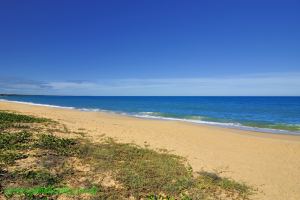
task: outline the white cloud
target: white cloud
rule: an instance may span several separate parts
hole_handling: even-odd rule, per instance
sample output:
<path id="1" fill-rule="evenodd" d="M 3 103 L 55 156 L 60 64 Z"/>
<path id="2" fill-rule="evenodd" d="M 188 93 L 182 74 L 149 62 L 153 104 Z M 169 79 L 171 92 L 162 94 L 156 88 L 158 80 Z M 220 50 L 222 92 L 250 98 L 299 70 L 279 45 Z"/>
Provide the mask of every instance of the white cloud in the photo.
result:
<path id="1" fill-rule="evenodd" d="M 92 88 L 97 87 L 97 84 L 86 82 L 76 83 L 78 82 L 49 82 L 51 83 L 46 84 L 50 87 L 55 90 L 59 90 L 76 89 L 81 89 Z"/>
<path id="2" fill-rule="evenodd" d="M 83 81 L 60 81 L 44 83 L 42 84 L 38 82 L 26 82 L 23 84 L 19 81 L 4 85 L 5 87 L 1 89 L 7 91 L 9 88 L 14 90 L 15 94 L 19 90 L 20 92 L 44 94 L 75 95 L 180 95 L 211 96 L 220 95 L 224 96 L 233 95 L 249 96 L 262 95 L 300 95 L 300 73 L 272 73 L 268 74 L 256 74 L 240 76 L 226 77 L 210 77 L 166 79 L 105 79 L 93 82 Z"/>
<path id="3" fill-rule="evenodd" d="M 226 95 L 300 95 L 300 73 L 295 73 L 293 74 L 262 74 L 246 76 L 210 78 L 189 78 L 167 79 L 119 79 L 101 80 L 92 83 L 86 82 L 79 83 L 61 82 L 55 82 L 48 84 L 55 89 L 72 94 L 72 92 L 76 92 L 76 94 L 95 95 Z M 67 90 L 73 90 L 71 91 L 65 91 Z"/>

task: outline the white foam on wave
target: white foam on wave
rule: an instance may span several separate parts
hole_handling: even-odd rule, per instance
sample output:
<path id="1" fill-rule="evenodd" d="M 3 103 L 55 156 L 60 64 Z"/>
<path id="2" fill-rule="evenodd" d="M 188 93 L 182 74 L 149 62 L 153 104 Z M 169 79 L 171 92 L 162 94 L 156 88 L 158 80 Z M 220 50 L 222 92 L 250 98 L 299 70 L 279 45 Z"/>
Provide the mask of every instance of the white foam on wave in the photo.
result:
<path id="1" fill-rule="evenodd" d="M 177 121 L 193 123 L 198 124 L 202 124 L 206 125 L 217 126 L 227 128 L 232 128 L 237 129 L 250 131 L 261 132 L 279 134 L 285 134 L 300 135 L 300 132 L 296 132 L 285 130 L 266 128 L 262 128 L 246 126 L 239 123 L 232 123 L 220 122 L 206 121 L 202 119 L 205 117 L 197 116 L 194 117 L 198 119 L 194 119 L 176 118 L 159 116 L 155 115 L 156 116 L 150 115 L 154 113 L 158 114 L 154 112 L 141 112 L 141 113 L 133 115 L 134 116 L 140 118 L 152 119 L 163 120 Z"/>
<path id="2" fill-rule="evenodd" d="M 140 112 L 136 114 L 123 112 L 113 111 L 95 108 L 79 108 L 64 106 L 60 106 L 48 104 L 44 104 L 29 102 L 17 101 L 2 99 L 0 99 L 0 101 L 18 103 L 30 105 L 34 105 L 48 107 L 57 108 L 70 109 L 74 109 L 82 111 L 91 112 L 103 112 L 116 114 L 134 117 L 147 119 L 164 120 L 176 121 L 187 122 L 196 124 L 200 124 L 230 128 L 259 132 L 273 133 L 278 134 L 283 134 L 300 135 L 300 132 L 294 132 L 286 130 L 275 129 L 267 128 L 261 128 L 246 126 L 239 123 L 233 123 L 217 122 L 201 120 L 204 118 L 200 116 L 193 116 L 196 118 L 194 119 L 177 118 L 158 116 L 162 113 L 156 112 Z"/>
<path id="3" fill-rule="evenodd" d="M 90 112 L 103 112 L 107 113 L 116 114 L 130 116 L 130 114 L 124 112 L 114 111 L 102 109 L 94 108 L 74 108 L 81 111 Z"/>
<path id="4" fill-rule="evenodd" d="M 146 112 L 151 114 L 145 114 L 145 112 L 141 112 L 141 113 L 133 115 L 133 116 L 141 118 L 145 118 L 154 119 L 163 120 L 180 121 L 196 123 L 206 124 L 217 125 L 225 125 L 238 126 L 241 124 L 237 123 L 228 123 L 216 122 L 200 120 L 204 117 L 199 116 L 199 118 L 197 119 L 192 119 L 178 118 L 166 117 L 154 115 L 151 115 L 152 112 L 148 112 Z M 153 113 L 157 114 L 158 113 L 154 112 Z"/>
<path id="5" fill-rule="evenodd" d="M 56 108 L 71 109 L 83 111 L 88 112 L 102 112 L 117 113 L 112 111 L 102 109 L 92 108 L 77 108 L 69 106 L 60 106 L 49 104 L 43 104 L 30 102 L 18 101 L 2 99 L 0 99 L 0 101 L 4 102 L 21 103 L 19 104 L 33 105 L 47 107 Z"/>
<path id="6" fill-rule="evenodd" d="M 0 101 L 5 102 L 20 103 L 20 104 L 33 105 L 48 107 L 57 108 L 71 109 L 75 109 L 77 108 L 65 106 L 60 106 L 48 104 L 44 104 L 29 102 L 17 101 L 2 99 L 0 99 Z"/>
<path id="7" fill-rule="evenodd" d="M 102 112 L 103 111 L 104 113 L 104 110 L 92 108 L 79 108 L 78 110 L 82 111 L 91 112 Z"/>

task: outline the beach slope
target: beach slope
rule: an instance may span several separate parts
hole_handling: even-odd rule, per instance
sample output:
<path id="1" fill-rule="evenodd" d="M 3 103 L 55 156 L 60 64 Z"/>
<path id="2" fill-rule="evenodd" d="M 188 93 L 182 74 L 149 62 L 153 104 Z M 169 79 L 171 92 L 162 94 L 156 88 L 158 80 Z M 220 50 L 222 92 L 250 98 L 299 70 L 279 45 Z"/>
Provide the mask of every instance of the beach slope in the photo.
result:
<path id="1" fill-rule="evenodd" d="M 146 144 L 153 148 L 163 148 L 174 151 L 173 153 L 186 157 L 195 170 L 202 170 L 222 172 L 220 175 L 230 177 L 238 181 L 242 181 L 259 189 L 258 194 L 253 197 L 256 199 L 276 199 L 280 200 L 285 199 L 293 200 L 300 199 L 300 136 L 280 135 L 261 133 L 231 129 L 180 122 L 142 119 L 106 113 L 94 112 L 86 112 L 75 110 L 28 105 L 19 103 L 4 102 L 0 102 L 0 110 L 12 110 L 41 117 L 46 117 L 59 121 L 75 131 L 83 129 L 87 131 L 87 136 L 95 141 L 100 140 L 102 135 L 104 135 L 115 138 L 123 142 L 132 142 L 142 145 Z"/>

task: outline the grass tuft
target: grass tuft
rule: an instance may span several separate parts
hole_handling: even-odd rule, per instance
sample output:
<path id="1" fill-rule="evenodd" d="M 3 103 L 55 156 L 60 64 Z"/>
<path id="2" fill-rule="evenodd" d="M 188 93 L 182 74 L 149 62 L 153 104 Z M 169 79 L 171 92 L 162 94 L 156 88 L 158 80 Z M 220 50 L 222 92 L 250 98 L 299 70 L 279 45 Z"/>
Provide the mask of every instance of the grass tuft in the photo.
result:
<path id="1" fill-rule="evenodd" d="M 60 182 L 61 181 L 59 177 L 57 175 L 53 174 L 46 170 L 27 170 L 29 171 L 24 170 L 22 171 L 17 171 L 13 173 L 13 177 L 16 179 L 22 179 L 24 180 L 31 185 L 35 185 L 44 186 L 54 185 Z"/>
<path id="2" fill-rule="evenodd" d="M 225 194 L 228 196 L 236 196 L 238 200 L 239 199 L 248 199 L 248 197 L 252 194 L 253 190 L 252 188 L 243 183 L 240 183 L 228 178 L 221 177 L 217 174 L 216 173 L 204 172 L 200 172 L 198 177 L 197 178 L 197 184 L 199 188 L 207 193 L 211 196 L 215 197 L 215 198 L 220 194 Z"/>
<path id="3" fill-rule="evenodd" d="M 3 165 L 12 164 L 17 160 L 26 158 L 29 157 L 25 154 L 20 153 L 13 151 L 1 151 L 0 154 L 0 168 Z"/>
<path id="4" fill-rule="evenodd" d="M 27 147 L 31 138 L 32 134 L 29 133 L 25 131 L 20 131 L 22 132 L 12 133 L 4 132 L 6 133 L 0 133 L 0 150 L 1 148 L 0 155 L 0 165 L 11 164 L 13 164 L 15 160 L 26 158 L 28 156 L 21 151 Z"/>
<path id="5" fill-rule="evenodd" d="M 49 119 L 41 118 L 34 117 L 27 115 L 18 114 L 5 111 L 0 111 L 0 123 L 40 123 L 47 122 L 51 121 Z"/>
<path id="6" fill-rule="evenodd" d="M 26 145 L 31 139 L 32 134 L 28 132 L 24 131 L 20 131 L 22 132 L 13 133 L 3 132 L 5 133 L 0 133 L 0 149 L 4 150 L 13 149 L 21 149 L 25 147 Z"/>
<path id="7" fill-rule="evenodd" d="M 75 155 L 77 152 L 77 144 L 76 140 L 73 139 L 59 138 L 53 135 L 41 134 L 35 145 L 37 147 L 43 149 L 50 150 L 58 155 L 65 155 L 63 156 L 71 155 Z"/>
<path id="8" fill-rule="evenodd" d="M 9 129 L 27 129 L 31 127 L 29 126 L 27 124 L 38 123 L 52 122 L 51 120 L 44 118 L 39 118 L 31 116 L 19 114 L 7 111 L 2 111 L 4 110 L 0 111 L 0 131 L 3 131 Z"/>

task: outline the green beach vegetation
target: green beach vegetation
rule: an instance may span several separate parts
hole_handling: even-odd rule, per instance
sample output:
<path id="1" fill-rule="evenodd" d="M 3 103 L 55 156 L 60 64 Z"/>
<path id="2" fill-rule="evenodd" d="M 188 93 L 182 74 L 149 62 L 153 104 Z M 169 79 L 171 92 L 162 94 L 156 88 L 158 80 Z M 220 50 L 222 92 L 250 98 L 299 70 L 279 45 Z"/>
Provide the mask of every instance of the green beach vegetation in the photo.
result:
<path id="1" fill-rule="evenodd" d="M 249 186 L 221 176 L 215 173 L 193 171 L 185 159 L 164 150 L 154 150 L 148 147 L 141 147 L 134 144 L 120 143 L 110 138 L 103 136 L 101 142 L 91 142 L 82 129 L 78 132 L 69 130 L 66 126 L 48 119 L 35 117 L 6 111 L 0 111 L 0 196 L 9 199 L 56 199 L 61 196 L 68 195 L 73 199 L 146 199 L 153 200 L 176 199 L 180 200 L 231 199 L 249 199 L 253 191 Z M 91 193 L 73 193 L 69 191 L 84 191 L 84 187 L 87 191 L 91 188 L 96 188 L 97 192 Z"/>

